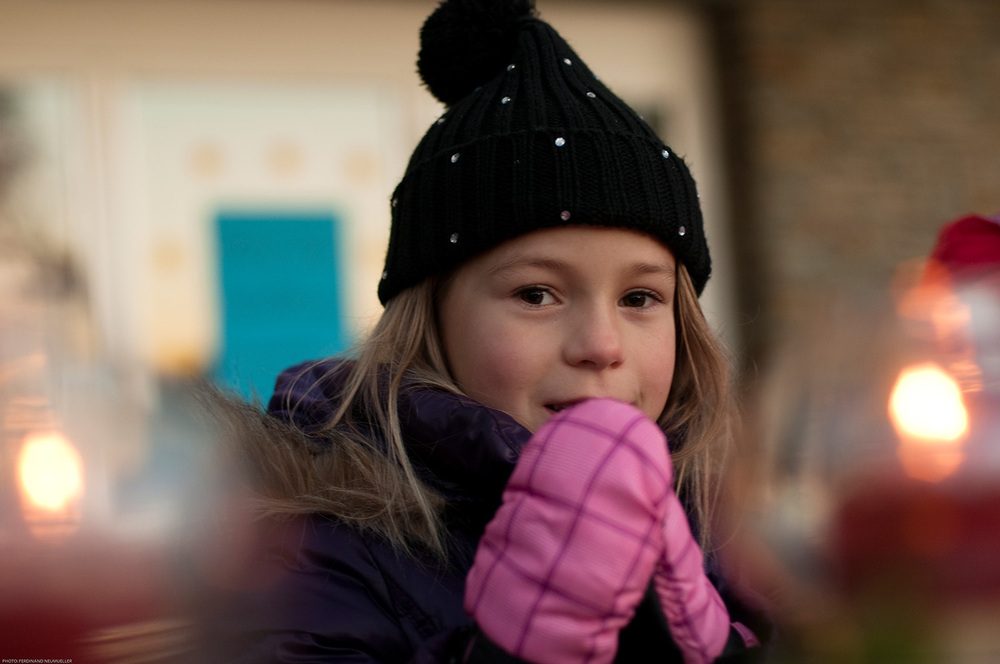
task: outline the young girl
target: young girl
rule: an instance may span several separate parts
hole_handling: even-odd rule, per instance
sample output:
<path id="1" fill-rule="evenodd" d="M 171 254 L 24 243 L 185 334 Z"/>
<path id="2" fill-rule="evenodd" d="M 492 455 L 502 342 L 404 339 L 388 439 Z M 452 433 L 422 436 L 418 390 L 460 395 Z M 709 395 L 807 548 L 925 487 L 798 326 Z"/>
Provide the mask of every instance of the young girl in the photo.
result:
<path id="1" fill-rule="evenodd" d="M 242 662 L 513 662 L 710 661 L 720 656 L 752 657 L 757 639 L 743 624 L 753 618 L 706 568 L 698 542 L 707 547 L 717 475 L 730 438 L 731 399 L 726 361 L 706 323 L 697 299 L 709 276 L 710 264 L 695 187 L 686 166 L 633 111 L 605 87 L 527 0 L 446 0 L 424 24 L 418 68 L 429 89 L 448 107 L 419 144 L 391 200 L 392 230 L 379 295 L 386 311 L 354 359 L 331 359 L 294 366 L 279 377 L 262 435 L 248 441 L 267 514 L 293 517 L 269 522 L 267 560 L 240 618 Z"/>

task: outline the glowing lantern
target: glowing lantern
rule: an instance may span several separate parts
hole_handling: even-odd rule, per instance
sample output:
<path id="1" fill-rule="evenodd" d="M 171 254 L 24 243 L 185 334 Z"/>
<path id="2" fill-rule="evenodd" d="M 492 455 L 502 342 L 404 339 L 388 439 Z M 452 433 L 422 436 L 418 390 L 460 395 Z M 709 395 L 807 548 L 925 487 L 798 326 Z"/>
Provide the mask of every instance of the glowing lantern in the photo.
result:
<path id="1" fill-rule="evenodd" d="M 31 507 L 53 513 L 65 511 L 83 492 L 83 465 L 79 454 L 72 444 L 61 434 L 53 432 L 28 434 L 22 447 L 18 463 L 19 474 L 22 491 Z"/>
<path id="2" fill-rule="evenodd" d="M 914 478 L 937 481 L 953 473 L 964 460 L 961 442 L 968 429 L 968 416 L 956 380 L 935 364 L 925 364 L 907 368 L 902 371 L 893 389 L 889 406 L 890 415 L 900 437 L 899 457 L 907 473 Z"/>

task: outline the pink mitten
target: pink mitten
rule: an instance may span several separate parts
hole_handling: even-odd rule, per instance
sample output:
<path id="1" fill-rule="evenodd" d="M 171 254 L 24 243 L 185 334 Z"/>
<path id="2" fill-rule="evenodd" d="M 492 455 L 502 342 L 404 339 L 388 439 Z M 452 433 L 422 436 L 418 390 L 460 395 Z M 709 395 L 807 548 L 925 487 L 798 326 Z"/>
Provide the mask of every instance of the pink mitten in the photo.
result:
<path id="1" fill-rule="evenodd" d="M 629 622 L 663 556 L 663 520 L 670 495 L 672 471 L 664 435 L 658 427 L 633 406 L 607 399 L 594 399 L 567 409 L 547 421 L 528 442 L 504 491 L 502 505 L 485 530 L 466 582 L 465 605 L 485 635 L 507 652 L 528 661 L 549 664 L 611 663 L 617 649 L 618 632 Z"/>

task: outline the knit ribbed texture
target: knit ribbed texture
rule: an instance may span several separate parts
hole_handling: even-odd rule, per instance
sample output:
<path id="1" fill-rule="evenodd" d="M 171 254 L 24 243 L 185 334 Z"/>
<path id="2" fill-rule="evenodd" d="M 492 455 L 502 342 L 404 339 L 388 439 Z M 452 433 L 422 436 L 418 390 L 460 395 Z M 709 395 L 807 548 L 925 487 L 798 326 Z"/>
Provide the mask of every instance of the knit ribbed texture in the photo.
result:
<path id="1" fill-rule="evenodd" d="M 577 224 L 627 228 L 649 233 L 666 244 L 687 269 L 699 294 L 710 275 L 710 261 L 695 184 L 685 164 L 633 110 L 606 88 L 551 26 L 536 18 L 522 18 L 512 32 L 515 41 L 509 63 L 477 89 L 454 103 L 429 129 L 413 153 L 406 172 L 392 196 L 392 226 L 384 274 L 378 290 L 382 302 L 431 275 L 444 273 L 467 259 L 507 240 L 538 229 Z"/>

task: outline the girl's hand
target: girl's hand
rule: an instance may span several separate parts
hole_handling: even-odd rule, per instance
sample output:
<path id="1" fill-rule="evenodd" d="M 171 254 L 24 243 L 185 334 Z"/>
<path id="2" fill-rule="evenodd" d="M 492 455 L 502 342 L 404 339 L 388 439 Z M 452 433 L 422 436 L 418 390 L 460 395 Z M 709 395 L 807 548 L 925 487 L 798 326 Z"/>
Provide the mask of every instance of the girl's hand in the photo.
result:
<path id="1" fill-rule="evenodd" d="M 525 448 L 504 492 L 503 503 L 486 529 L 467 579 L 465 605 L 485 635 L 507 652 L 527 661 L 549 664 L 607 663 L 616 656 L 618 633 L 628 623 L 655 573 L 655 584 L 673 635 L 689 662 L 708 661 L 722 652 L 729 629 L 728 614 L 702 570 L 701 555 L 672 487 L 672 468 L 663 431 L 633 406 L 607 399 L 594 399 L 567 409 L 544 423 Z M 695 603 L 688 609 L 688 592 Z"/>

